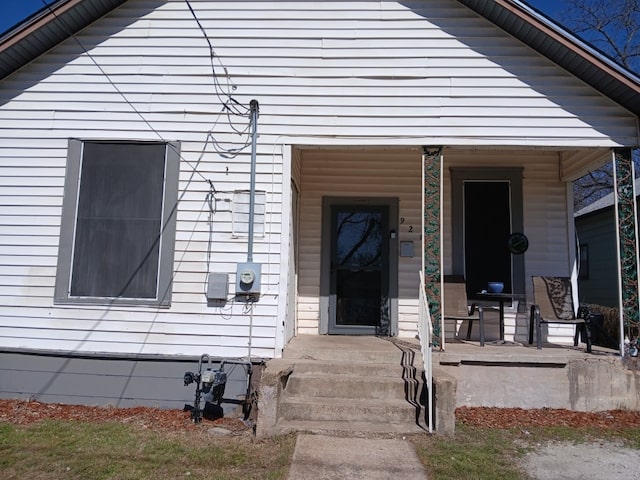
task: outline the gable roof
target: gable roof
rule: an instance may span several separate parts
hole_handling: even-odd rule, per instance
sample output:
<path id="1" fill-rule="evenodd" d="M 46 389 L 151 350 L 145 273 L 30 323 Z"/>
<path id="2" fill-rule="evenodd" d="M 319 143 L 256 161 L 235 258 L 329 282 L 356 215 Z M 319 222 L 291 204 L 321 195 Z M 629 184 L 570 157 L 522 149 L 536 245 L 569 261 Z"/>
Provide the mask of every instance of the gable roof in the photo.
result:
<path id="1" fill-rule="evenodd" d="M 526 4 L 518 0 L 456 0 L 490 21 L 495 25 L 540 53 L 564 69 L 636 115 L 640 117 L 640 78 Z M 44 8 L 0 37 L 0 81 L 48 50 L 128 0 L 60 0 Z"/>

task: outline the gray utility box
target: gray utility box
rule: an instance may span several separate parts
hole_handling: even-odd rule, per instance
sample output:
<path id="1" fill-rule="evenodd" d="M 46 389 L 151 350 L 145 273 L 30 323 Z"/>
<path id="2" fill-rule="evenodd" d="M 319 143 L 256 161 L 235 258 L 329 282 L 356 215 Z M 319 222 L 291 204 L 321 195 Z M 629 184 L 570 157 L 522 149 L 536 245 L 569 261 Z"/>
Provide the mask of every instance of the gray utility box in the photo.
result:
<path id="1" fill-rule="evenodd" d="M 214 301 L 214 300 L 221 301 L 226 300 L 228 295 L 229 285 L 228 274 L 224 273 L 211 273 L 208 275 L 207 294 L 207 300 Z"/>
<path id="2" fill-rule="evenodd" d="M 254 295 L 260 293 L 261 281 L 261 264 L 248 262 L 246 263 L 240 263 L 237 265 L 236 282 L 236 295 Z"/>

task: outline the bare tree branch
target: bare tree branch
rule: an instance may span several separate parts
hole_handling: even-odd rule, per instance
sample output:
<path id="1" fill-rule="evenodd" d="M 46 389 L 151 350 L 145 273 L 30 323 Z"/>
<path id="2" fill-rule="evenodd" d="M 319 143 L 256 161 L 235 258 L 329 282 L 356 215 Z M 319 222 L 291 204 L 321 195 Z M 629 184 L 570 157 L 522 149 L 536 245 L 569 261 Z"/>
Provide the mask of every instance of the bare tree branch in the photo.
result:
<path id="1" fill-rule="evenodd" d="M 574 32 L 588 41 L 628 69 L 637 71 L 640 67 L 640 3 L 636 0 L 568 0 L 567 8 L 562 13 L 563 22 Z"/>

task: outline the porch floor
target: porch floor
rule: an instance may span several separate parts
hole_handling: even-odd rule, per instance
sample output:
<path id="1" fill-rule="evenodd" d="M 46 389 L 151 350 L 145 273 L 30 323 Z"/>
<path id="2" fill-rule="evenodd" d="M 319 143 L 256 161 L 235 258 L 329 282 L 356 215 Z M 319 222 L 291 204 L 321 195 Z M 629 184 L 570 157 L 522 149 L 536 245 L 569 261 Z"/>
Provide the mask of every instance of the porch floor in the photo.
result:
<path id="1" fill-rule="evenodd" d="M 394 359 L 394 353 L 400 360 L 400 350 L 394 345 L 393 341 L 402 340 L 398 343 L 406 344 L 419 351 L 420 346 L 417 340 L 408 340 L 389 337 L 381 337 L 358 335 L 298 335 L 290 340 L 283 353 L 284 359 L 347 361 L 354 357 L 369 356 L 373 362 L 377 356 L 386 361 L 389 355 Z"/>
<path id="2" fill-rule="evenodd" d="M 518 342 L 486 342 L 482 348 L 477 341 L 467 341 L 452 339 L 446 339 L 444 352 L 434 348 L 433 353 L 434 367 L 439 364 L 448 365 L 473 362 L 478 363 L 500 363 L 553 365 L 566 364 L 571 360 L 586 359 L 597 357 L 609 357 L 616 358 L 620 355 L 618 351 L 596 345 L 592 346 L 592 353 L 587 353 L 583 344 L 576 347 L 572 345 L 544 344 L 542 350 L 537 350 L 536 346 Z M 348 360 L 351 354 L 368 352 L 372 355 L 382 355 L 398 351 L 399 347 L 411 348 L 419 354 L 420 346 L 418 339 L 409 338 L 337 335 L 299 335 L 291 339 L 284 350 L 283 357 L 289 359 L 307 359 Z"/>
<path id="3" fill-rule="evenodd" d="M 598 358 L 602 357 L 619 358 L 619 352 L 605 347 L 593 345 L 591 353 L 587 353 L 584 344 L 579 344 L 576 348 L 572 345 L 550 344 L 544 343 L 541 350 L 537 349 L 535 343 L 531 345 L 519 342 L 486 342 L 484 347 L 479 346 L 479 342 L 449 339 L 445 341 L 444 352 L 434 349 L 433 356 L 434 365 L 455 365 L 465 363 L 488 364 L 533 364 L 554 366 L 562 366 L 574 360 Z"/>

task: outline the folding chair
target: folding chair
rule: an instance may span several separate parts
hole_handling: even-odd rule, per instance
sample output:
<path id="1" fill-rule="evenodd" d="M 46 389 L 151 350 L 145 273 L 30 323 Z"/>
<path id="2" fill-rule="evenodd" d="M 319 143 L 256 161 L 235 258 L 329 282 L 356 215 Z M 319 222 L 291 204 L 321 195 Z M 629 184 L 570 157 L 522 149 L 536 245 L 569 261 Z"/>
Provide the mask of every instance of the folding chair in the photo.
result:
<path id="1" fill-rule="evenodd" d="M 587 352 L 591 353 L 591 334 L 588 320 L 589 314 L 581 308 L 576 312 L 571 281 L 570 277 L 555 277 L 533 276 L 534 303 L 531 307 L 529 329 L 529 344 L 533 343 L 534 327 L 536 332 L 537 349 L 542 349 L 542 324 L 576 324 L 576 331 L 574 337 L 574 346 L 577 346 L 579 334 L 583 334 L 583 339 L 587 346 Z"/>
<path id="2" fill-rule="evenodd" d="M 444 320 L 468 321 L 466 340 L 470 340 L 473 322 L 478 320 L 480 331 L 480 345 L 484 346 L 485 341 L 484 328 L 484 318 L 483 307 L 474 303 L 469 306 L 466 291 L 466 284 L 464 278 L 460 276 L 445 276 L 444 281 Z"/>

